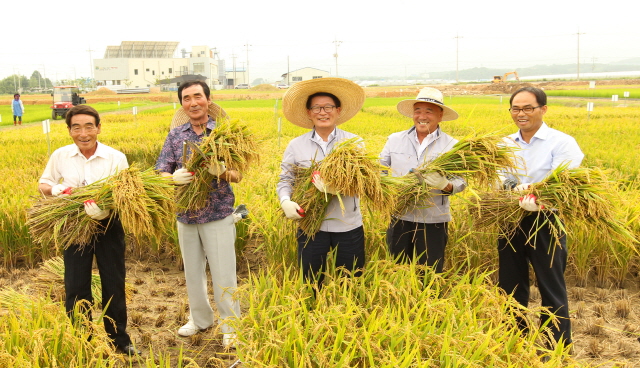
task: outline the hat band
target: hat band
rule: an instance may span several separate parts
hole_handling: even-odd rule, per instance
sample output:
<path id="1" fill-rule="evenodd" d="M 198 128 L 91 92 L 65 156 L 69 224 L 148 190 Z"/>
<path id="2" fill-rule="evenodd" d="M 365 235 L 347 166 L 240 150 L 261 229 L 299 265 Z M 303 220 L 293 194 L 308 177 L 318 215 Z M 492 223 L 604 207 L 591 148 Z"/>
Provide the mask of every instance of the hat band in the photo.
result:
<path id="1" fill-rule="evenodd" d="M 435 103 L 440 105 L 444 105 L 444 103 L 438 100 L 431 98 L 420 97 L 415 100 L 418 100 L 426 102 Z"/>

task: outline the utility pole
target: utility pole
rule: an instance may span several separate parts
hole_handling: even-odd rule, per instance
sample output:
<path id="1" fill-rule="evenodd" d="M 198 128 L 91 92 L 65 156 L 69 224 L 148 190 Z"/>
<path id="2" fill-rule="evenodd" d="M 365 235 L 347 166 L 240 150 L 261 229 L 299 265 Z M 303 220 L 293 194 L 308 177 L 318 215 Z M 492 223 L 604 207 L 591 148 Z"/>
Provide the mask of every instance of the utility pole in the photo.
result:
<path id="1" fill-rule="evenodd" d="M 95 50 L 90 49 L 90 45 L 88 50 L 85 51 L 89 52 L 90 64 L 90 75 L 92 83 L 92 86 L 95 87 L 95 81 L 93 75 L 92 55 L 92 52 Z"/>
<path id="2" fill-rule="evenodd" d="M 236 57 L 238 57 L 234 54 L 232 54 L 231 57 L 233 61 L 233 75 L 234 85 L 237 85 L 236 68 Z M 232 88 L 234 87 L 233 85 Z"/>
<path id="3" fill-rule="evenodd" d="M 243 45 L 246 47 L 246 71 L 247 83 L 250 87 L 251 85 L 249 75 L 249 47 L 253 45 L 250 45 L 247 40 L 247 44 Z"/>
<path id="4" fill-rule="evenodd" d="M 44 64 L 42 64 L 43 68 L 43 75 L 44 81 L 44 85 L 45 91 L 47 87 L 46 82 L 46 69 Z"/>
<path id="5" fill-rule="evenodd" d="M 455 38 L 456 40 L 456 83 L 459 83 L 459 40 L 463 36 L 459 36 L 457 33 Z"/>
<path id="6" fill-rule="evenodd" d="M 343 41 L 338 41 L 336 36 L 336 38 L 333 42 L 335 45 L 335 51 L 334 55 L 336 64 L 336 77 L 339 77 L 338 68 L 338 47 L 342 42 Z"/>
<path id="7" fill-rule="evenodd" d="M 580 33 L 578 29 L 578 32 L 576 33 L 577 37 L 577 79 L 579 82 L 580 78 L 580 35 L 586 33 Z"/>

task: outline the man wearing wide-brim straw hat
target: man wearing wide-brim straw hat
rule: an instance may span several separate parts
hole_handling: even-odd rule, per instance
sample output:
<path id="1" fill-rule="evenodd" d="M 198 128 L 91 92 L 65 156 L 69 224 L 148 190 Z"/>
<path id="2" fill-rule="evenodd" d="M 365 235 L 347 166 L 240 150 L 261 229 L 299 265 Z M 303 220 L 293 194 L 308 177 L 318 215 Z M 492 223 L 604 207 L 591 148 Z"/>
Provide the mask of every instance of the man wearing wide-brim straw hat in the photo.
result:
<path id="1" fill-rule="evenodd" d="M 189 321 L 177 331 L 180 336 L 191 336 L 215 324 L 213 309 L 208 301 L 206 266 L 208 262 L 212 279 L 214 296 L 219 316 L 218 322 L 223 336 L 222 342 L 226 348 L 235 345 L 236 336 L 234 330 L 225 320 L 229 318 L 238 318 L 240 314 L 239 302 L 232 296 L 237 286 L 235 244 L 236 237 L 233 212 L 235 198 L 230 182 L 240 182 L 242 177 L 240 173 L 219 162 L 211 164 L 208 170 L 214 177 L 209 186 L 210 190 L 206 207 L 198 210 L 188 210 L 177 214 L 178 239 L 183 259 L 190 311 Z M 178 96 L 182 107 L 175 115 L 172 124 L 174 128 L 170 130 L 156 164 L 155 168 L 165 176 L 171 176 L 176 185 L 188 185 L 194 178 L 194 172 L 188 172 L 184 167 L 184 142 L 188 141 L 198 144 L 216 128 L 217 120 L 226 117 L 225 111 L 211 101 L 210 90 L 206 82 L 193 80 L 184 82 L 178 89 Z"/>
<path id="2" fill-rule="evenodd" d="M 430 198 L 424 198 L 423 205 L 415 206 L 399 217 L 392 220 L 387 233 L 387 241 L 391 255 L 400 263 L 412 260 L 435 268 L 436 272 L 443 272 L 446 245 L 448 238 L 448 223 L 451 219 L 449 196 L 465 189 L 467 183 L 460 177 L 445 177 L 433 171 L 421 177 L 425 184 L 433 188 Z M 445 105 L 442 93 L 434 88 L 426 87 L 421 90 L 416 98 L 400 101 L 396 109 L 403 115 L 413 120 L 413 126 L 407 130 L 391 134 L 381 153 L 381 163 L 390 168 L 392 176 L 404 176 L 412 170 L 429 162 L 451 149 L 457 140 L 442 131 L 439 123 L 457 119 L 458 115 L 454 110 Z"/>
<path id="3" fill-rule="evenodd" d="M 304 212 L 297 203 L 290 200 L 293 192 L 294 172 L 296 167 L 309 168 L 313 161 L 318 162 L 323 160 L 332 150 L 336 143 L 357 136 L 336 127 L 357 114 L 364 102 L 364 92 L 360 86 L 348 80 L 339 78 L 320 78 L 296 83 L 288 89 L 283 98 L 283 111 L 285 116 L 291 123 L 311 130 L 306 133 L 291 140 L 284 153 L 281 168 L 280 180 L 277 185 L 277 192 L 281 206 L 287 218 L 295 220 L 301 219 Z M 335 267 L 342 266 L 349 270 L 362 269 L 365 260 L 364 235 L 359 197 L 342 196 L 343 212 L 338 197 L 332 196 L 319 231 L 310 238 L 301 229 L 297 229 L 298 257 L 305 279 L 312 280 L 317 277 L 320 286 L 321 280 L 320 270 L 324 265 L 328 253 L 336 247 Z M 330 195 L 335 194 L 335 190 L 324 184 L 323 178 L 315 174 L 313 182 L 317 189 Z"/>

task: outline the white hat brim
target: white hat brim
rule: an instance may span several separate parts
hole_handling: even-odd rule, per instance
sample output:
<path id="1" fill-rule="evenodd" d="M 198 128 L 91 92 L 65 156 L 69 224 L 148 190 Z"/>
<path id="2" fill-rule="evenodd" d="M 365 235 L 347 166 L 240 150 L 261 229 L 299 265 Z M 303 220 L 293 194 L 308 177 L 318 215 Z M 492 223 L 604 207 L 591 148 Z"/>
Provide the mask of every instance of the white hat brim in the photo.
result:
<path id="1" fill-rule="evenodd" d="M 403 115 L 408 117 L 413 118 L 414 103 L 419 102 L 426 102 L 426 101 L 414 99 L 400 101 L 397 105 L 397 110 Z M 443 114 L 442 121 L 448 121 L 455 120 L 459 117 L 458 113 L 454 110 L 444 105 L 438 103 L 432 102 L 428 102 L 443 108 Z"/>

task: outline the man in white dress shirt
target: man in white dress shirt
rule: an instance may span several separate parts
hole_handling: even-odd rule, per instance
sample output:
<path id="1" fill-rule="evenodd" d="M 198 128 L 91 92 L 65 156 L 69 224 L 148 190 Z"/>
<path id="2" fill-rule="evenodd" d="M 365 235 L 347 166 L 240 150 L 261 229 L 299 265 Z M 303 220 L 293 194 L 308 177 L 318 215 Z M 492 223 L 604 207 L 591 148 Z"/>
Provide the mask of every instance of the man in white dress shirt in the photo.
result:
<path id="1" fill-rule="evenodd" d="M 65 270 L 64 276 L 67 312 L 72 318 L 75 304 L 82 300 L 93 302 L 91 290 L 91 272 L 94 254 L 96 259 L 101 279 L 102 289 L 102 302 L 106 309 L 104 320 L 105 329 L 118 351 L 130 355 L 139 354 L 126 331 L 127 317 L 125 290 L 125 236 L 120 220 L 106 208 L 101 208 L 99 203 L 89 199 L 84 205 L 86 214 L 106 227 L 104 233 L 95 236 L 92 243 L 83 247 L 73 245 L 63 251 Z M 117 173 L 120 170 L 128 168 L 128 163 L 124 154 L 110 147 L 98 142 L 97 137 L 101 130 L 100 117 L 95 109 L 87 105 L 77 105 L 66 113 L 66 122 L 69 134 L 75 143 L 60 148 L 53 152 L 39 181 L 39 190 L 45 195 L 62 196 L 70 194 L 76 188 L 87 185 Z"/>

